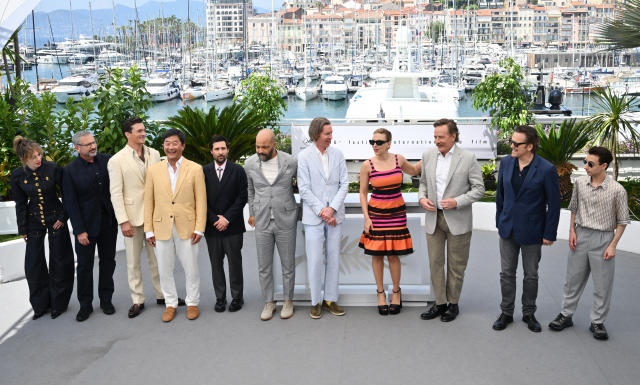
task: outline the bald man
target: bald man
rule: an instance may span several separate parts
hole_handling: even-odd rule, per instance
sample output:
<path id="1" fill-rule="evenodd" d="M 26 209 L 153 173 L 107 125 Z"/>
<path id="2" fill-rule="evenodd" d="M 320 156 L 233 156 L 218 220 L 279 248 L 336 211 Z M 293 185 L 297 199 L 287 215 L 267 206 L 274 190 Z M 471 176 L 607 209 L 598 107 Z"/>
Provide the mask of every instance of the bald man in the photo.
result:
<path id="1" fill-rule="evenodd" d="M 285 300 L 280 315 L 281 320 L 291 318 L 294 312 L 293 301 L 295 278 L 295 252 L 297 217 L 298 207 L 293 194 L 293 182 L 297 172 L 297 160 L 289 154 L 276 149 L 276 140 L 273 131 L 263 128 L 256 137 L 256 153 L 244 163 L 248 181 L 248 200 L 250 216 L 248 223 L 255 228 L 255 233 L 259 272 L 259 279 L 265 304 L 260 318 L 264 321 L 270 320 L 277 309 L 274 300 L 273 267 L 274 244 L 277 248 L 280 257 L 283 279 L 283 291 Z"/>

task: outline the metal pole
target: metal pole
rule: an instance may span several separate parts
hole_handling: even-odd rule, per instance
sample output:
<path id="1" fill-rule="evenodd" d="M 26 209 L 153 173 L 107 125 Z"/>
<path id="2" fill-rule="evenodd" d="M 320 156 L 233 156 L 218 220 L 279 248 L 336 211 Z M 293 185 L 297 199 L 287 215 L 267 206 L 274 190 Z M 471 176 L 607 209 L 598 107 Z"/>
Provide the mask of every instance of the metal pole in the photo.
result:
<path id="1" fill-rule="evenodd" d="M 35 25 L 35 21 L 34 12 L 33 9 L 31 13 L 32 23 L 33 40 L 34 48 L 34 60 L 36 75 L 36 81 L 37 91 L 39 91 L 39 83 L 38 62 L 37 57 L 36 50 L 37 52 L 36 46 Z"/>

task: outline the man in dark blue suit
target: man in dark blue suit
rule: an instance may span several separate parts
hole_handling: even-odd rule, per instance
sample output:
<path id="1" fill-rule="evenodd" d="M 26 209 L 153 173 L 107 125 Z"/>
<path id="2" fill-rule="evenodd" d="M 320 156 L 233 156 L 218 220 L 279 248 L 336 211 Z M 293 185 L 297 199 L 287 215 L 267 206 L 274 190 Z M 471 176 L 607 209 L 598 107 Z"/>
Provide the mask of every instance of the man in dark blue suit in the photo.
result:
<path id="1" fill-rule="evenodd" d="M 521 251 L 524 276 L 523 283 L 522 306 L 523 320 L 532 332 L 541 332 L 541 327 L 535 316 L 538 287 L 538 267 L 541 256 L 541 245 L 551 245 L 555 241 L 559 218 L 561 200 L 557 173 L 555 168 L 551 163 L 537 155 L 539 139 L 536 130 L 531 126 L 520 126 L 515 129 L 510 142 L 512 151 L 511 157 L 504 157 L 500 163 L 496 201 L 496 224 L 500 238 L 501 269 L 500 278 L 502 301 L 500 305 L 502 313 L 492 326 L 494 330 L 503 330 L 513 321 L 516 287 L 516 273 L 518 262 L 518 257 Z"/>
<path id="2" fill-rule="evenodd" d="M 75 250 L 77 257 L 77 295 L 81 307 L 75 319 L 80 322 L 87 320 L 93 310 L 93 270 L 96 245 L 98 249 L 99 261 L 99 272 L 98 293 L 100 300 L 100 307 L 107 316 L 116 312 L 111 300 L 114 289 L 113 275 L 116 263 L 115 256 L 118 225 L 110 197 L 109 175 L 107 169 L 107 165 L 110 155 L 98 153 L 96 142 L 92 134 L 87 131 L 81 131 L 74 134 L 72 139 L 79 156 L 64 168 L 63 179 L 63 199 L 69 215 L 75 237 Z"/>

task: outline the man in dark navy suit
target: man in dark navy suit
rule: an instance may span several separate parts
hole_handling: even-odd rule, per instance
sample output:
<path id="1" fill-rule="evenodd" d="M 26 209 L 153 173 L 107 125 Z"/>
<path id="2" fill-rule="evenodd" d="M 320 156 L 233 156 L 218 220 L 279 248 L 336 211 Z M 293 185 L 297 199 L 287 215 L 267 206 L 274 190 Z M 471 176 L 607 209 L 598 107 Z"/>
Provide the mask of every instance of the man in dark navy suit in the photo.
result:
<path id="1" fill-rule="evenodd" d="M 229 150 L 227 138 L 218 135 L 213 137 L 210 142 L 210 149 L 214 161 L 203 167 L 205 177 L 207 201 L 207 219 L 205 234 L 212 270 L 212 277 L 216 300 L 215 311 L 222 312 L 226 310 L 227 297 L 226 290 L 226 282 L 223 262 L 226 254 L 229 270 L 229 283 L 232 299 L 229 308 L 230 312 L 240 310 L 243 304 L 243 282 L 242 259 L 243 234 L 245 230 L 243 211 L 248 199 L 248 183 L 246 174 L 242 166 L 227 160 Z"/>
<path id="2" fill-rule="evenodd" d="M 69 215 L 75 237 L 75 250 L 77 257 L 77 295 L 81 307 L 75 319 L 80 322 L 87 320 L 93 310 L 93 269 L 96 245 L 98 249 L 99 261 L 99 273 L 98 292 L 101 308 L 106 315 L 115 314 L 115 309 L 111 301 L 114 289 L 113 275 L 116 263 L 115 256 L 118 225 L 110 198 L 109 176 L 107 166 L 110 155 L 98 153 L 96 141 L 89 131 L 79 131 L 72 138 L 78 157 L 64 168 L 63 181 L 63 199 Z"/>
<path id="3" fill-rule="evenodd" d="M 496 224 L 500 238 L 501 269 L 500 278 L 502 301 L 500 305 L 502 313 L 492 326 L 494 330 L 503 330 L 513 321 L 516 287 L 516 274 L 519 253 L 522 253 L 522 263 L 524 272 L 522 302 L 523 320 L 531 331 L 540 333 L 541 327 L 535 316 L 538 287 L 538 267 L 541 256 L 541 245 L 550 245 L 555 241 L 559 218 L 561 200 L 557 173 L 555 167 L 549 162 L 536 154 L 539 141 L 537 131 L 531 126 L 520 126 L 515 129 L 510 142 L 512 151 L 511 157 L 504 157 L 500 163 L 496 201 Z"/>

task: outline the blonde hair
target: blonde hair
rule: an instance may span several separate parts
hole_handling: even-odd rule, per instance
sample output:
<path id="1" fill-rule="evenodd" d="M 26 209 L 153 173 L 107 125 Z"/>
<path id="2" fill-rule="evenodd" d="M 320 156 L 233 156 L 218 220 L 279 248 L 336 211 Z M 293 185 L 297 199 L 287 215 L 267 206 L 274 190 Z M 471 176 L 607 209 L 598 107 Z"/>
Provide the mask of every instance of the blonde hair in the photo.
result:
<path id="1" fill-rule="evenodd" d="M 22 163 L 24 165 L 34 152 L 41 154 L 43 153 L 41 146 L 37 143 L 33 141 L 19 135 L 14 138 L 13 143 L 13 147 L 14 151 Z"/>
<path id="2" fill-rule="evenodd" d="M 378 128 L 372 133 L 375 134 L 381 134 L 385 135 L 387 141 L 390 142 L 391 142 L 392 138 L 392 133 L 388 130 L 384 128 Z"/>

